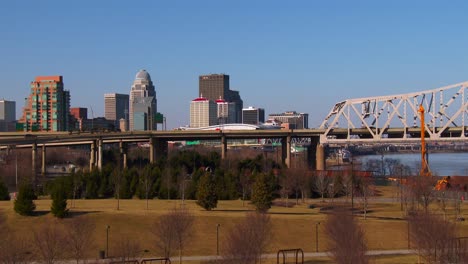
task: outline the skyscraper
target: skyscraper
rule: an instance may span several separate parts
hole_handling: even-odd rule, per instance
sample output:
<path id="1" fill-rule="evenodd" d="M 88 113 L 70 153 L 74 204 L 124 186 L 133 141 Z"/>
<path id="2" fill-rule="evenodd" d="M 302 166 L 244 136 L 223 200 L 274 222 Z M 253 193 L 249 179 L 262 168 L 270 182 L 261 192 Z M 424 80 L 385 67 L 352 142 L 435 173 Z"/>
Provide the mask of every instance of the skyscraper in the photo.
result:
<path id="1" fill-rule="evenodd" d="M 236 123 L 236 114 L 235 103 L 225 101 L 224 99 L 218 99 L 217 101 L 216 99 L 217 109 L 217 114 L 218 124 L 222 125 L 223 124 Z"/>
<path id="2" fill-rule="evenodd" d="M 15 130 L 16 112 L 16 102 L 14 101 L 0 100 L 0 132 L 4 132 L 13 131 Z"/>
<path id="3" fill-rule="evenodd" d="M 14 101 L 0 100 L 0 120 L 3 120 L 7 122 L 15 121 L 16 119 L 16 102 Z"/>
<path id="4" fill-rule="evenodd" d="M 27 99 L 26 105 L 23 110 L 23 115 L 19 123 L 21 123 L 24 131 L 66 131 L 69 129 L 70 117 L 70 91 L 64 90 L 63 77 L 61 76 L 39 76 L 30 84 L 31 93 Z"/>
<path id="5" fill-rule="evenodd" d="M 230 79 L 229 75 L 223 74 L 212 74 L 208 75 L 203 75 L 199 76 L 199 96 L 207 99 L 213 101 L 215 101 L 219 99 L 223 99 L 229 102 L 235 103 L 235 111 L 236 113 L 235 122 L 241 123 L 242 118 L 242 114 L 243 102 L 240 96 L 238 91 L 230 90 Z"/>
<path id="6" fill-rule="evenodd" d="M 146 130 L 151 130 L 156 129 L 156 124 L 154 121 L 157 111 L 157 100 L 156 95 L 155 88 L 149 74 L 146 70 L 140 70 L 136 75 L 135 79 L 131 88 L 130 95 L 129 110 L 129 130 L 132 131 L 134 130 L 134 124 L 135 114 L 140 118 L 143 116 L 147 125 Z M 148 105 L 148 98 L 150 98 L 149 104 L 149 108 L 138 107 L 139 111 L 144 110 L 143 112 L 136 112 L 134 107 L 138 104 Z"/>
<path id="7" fill-rule="evenodd" d="M 110 93 L 108 94 L 104 94 L 105 108 L 105 118 L 108 120 L 114 120 L 115 127 L 120 127 L 120 119 L 125 119 L 128 124 L 129 106 L 129 95 L 126 94 Z"/>
<path id="8" fill-rule="evenodd" d="M 203 97 L 200 97 L 192 100 L 190 107 L 190 127 L 195 128 L 211 126 L 217 124 L 217 108 L 216 103 Z"/>
<path id="9" fill-rule="evenodd" d="M 249 108 L 244 108 L 242 111 L 242 123 L 246 124 L 257 125 L 264 123 L 265 119 L 265 113 L 263 108 L 247 107 Z"/>

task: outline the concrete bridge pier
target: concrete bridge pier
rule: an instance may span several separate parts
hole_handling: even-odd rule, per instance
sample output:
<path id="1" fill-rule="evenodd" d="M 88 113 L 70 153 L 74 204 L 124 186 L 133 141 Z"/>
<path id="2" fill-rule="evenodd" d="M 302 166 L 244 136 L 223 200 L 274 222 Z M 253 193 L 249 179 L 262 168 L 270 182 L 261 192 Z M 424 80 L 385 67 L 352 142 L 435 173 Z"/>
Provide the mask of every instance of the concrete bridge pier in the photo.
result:
<path id="1" fill-rule="evenodd" d="M 127 145 L 122 141 L 120 141 L 119 144 L 119 148 L 122 161 L 122 168 L 125 169 L 127 168 Z"/>
<path id="2" fill-rule="evenodd" d="M 289 136 L 282 138 L 282 161 L 284 165 L 288 168 L 292 167 L 291 166 L 291 137 L 289 134 Z"/>
<path id="3" fill-rule="evenodd" d="M 92 171 L 94 167 L 96 162 L 95 158 L 96 150 L 96 145 L 95 141 L 91 141 L 93 142 L 90 145 L 90 159 L 89 170 Z"/>
<path id="4" fill-rule="evenodd" d="M 150 141 L 150 154 L 149 152 L 150 158 L 150 163 L 155 163 L 157 158 L 163 156 L 167 154 L 167 152 L 168 144 L 166 140 L 157 138 L 151 138 Z"/>
<path id="5" fill-rule="evenodd" d="M 34 181 L 34 185 L 36 185 L 37 184 L 36 167 L 37 148 L 37 144 L 35 141 L 32 145 L 32 178 Z"/>
<path id="6" fill-rule="evenodd" d="M 103 143 L 102 139 L 99 139 L 98 142 L 98 155 L 97 153 L 98 166 L 97 166 L 99 171 L 102 171 L 103 159 Z"/>
<path id="7" fill-rule="evenodd" d="M 224 160 L 227 158 L 227 140 L 225 136 L 223 135 L 221 138 L 221 159 Z"/>
<path id="8" fill-rule="evenodd" d="M 44 143 L 42 146 L 42 151 L 41 160 L 42 158 L 41 167 L 41 172 L 42 176 L 45 176 L 46 172 L 46 147 Z"/>
<path id="9" fill-rule="evenodd" d="M 325 155 L 324 146 L 320 144 L 320 139 L 317 137 L 311 137 L 311 143 L 308 149 L 308 162 L 310 166 L 311 169 L 316 170 L 325 170 Z"/>
<path id="10" fill-rule="evenodd" d="M 325 152 L 325 148 L 324 145 L 319 143 L 316 147 L 316 170 L 325 170 L 326 168 Z"/>

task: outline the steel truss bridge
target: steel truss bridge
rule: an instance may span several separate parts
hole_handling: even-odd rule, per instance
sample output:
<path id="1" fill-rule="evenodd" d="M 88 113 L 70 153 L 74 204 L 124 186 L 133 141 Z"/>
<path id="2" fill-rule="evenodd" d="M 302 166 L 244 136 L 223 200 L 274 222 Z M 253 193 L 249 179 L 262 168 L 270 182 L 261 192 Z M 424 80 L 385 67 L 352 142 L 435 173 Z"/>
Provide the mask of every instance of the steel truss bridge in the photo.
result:
<path id="1" fill-rule="evenodd" d="M 344 100 L 335 104 L 320 126 L 324 131 L 320 139 L 321 144 L 334 143 L 389 143 L 418 142 L 420 138 L 420 123 L 421 117 L 417 110 L 422 103 L 425 110 L 425 137 L 427 142 L 448 141 L 468 141 L 468 90 L 468 82 L 463 82 L 429 90 L 404 94 L 353 99 Z"/>

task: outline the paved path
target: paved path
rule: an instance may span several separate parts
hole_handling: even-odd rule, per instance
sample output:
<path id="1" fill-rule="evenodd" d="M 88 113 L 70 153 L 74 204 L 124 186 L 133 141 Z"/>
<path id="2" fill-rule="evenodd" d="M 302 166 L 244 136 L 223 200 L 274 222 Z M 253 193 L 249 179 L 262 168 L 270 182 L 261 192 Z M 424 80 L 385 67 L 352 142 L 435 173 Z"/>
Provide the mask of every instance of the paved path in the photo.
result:
<path id="1" fill-rule="evenodd" d="M 369 251 L 368 250 L 367 255 L 375 256 L 382 255 L 405 255 L 412 254 L 416 253 L 412 250 L 405 249 L 401 249 L 399 250 L 375 250 Z M 183 257 L 183 260 L 190 261 L 212 260 L 216 259 L 218 257 L 216 256 L 186 256 L 188 257 Z M 304 252 L 304 257 L 325 257 L 329 256 L 329 252 Z M 263 258 L 269 258 L 269 259 L 278 257 L 277 256 L 277 254 L 265 254 L 264 253 Z M 176 257 L 172 259 L 176 260 Z"/>
<path id="2" fill-rule="evenodd" d="M 402 255 L 415 254 L 414 250 L 403 249 L 398 250 L 372 250 L 367 252 L 367 255 L 375 256 L 382 255 Z M 182 257 L 183 261 L 188 261 L 186 262 L 195 261 L 203 261 L 216 260 L 220 256 L 211 255 L 206 256 L 186 256 Z M 325 257 L 329 256 L 329 252 L 304 252 L 304 257 L 310 258 L 311 257 Z M 263 258 L 268 259 L 273 259 L 277 258 L 277 254 L 262 254 Z M 102 264 L 110 262 L 110 260 L 101 260 L 97 261 L 95 260 L 91 260 L 86 263 L 102 263 Z M 172 263 L 178 263 L 178 257 L 171 258 Z M 72 264 L 76 262 L 70 261 L 64 261 L 60 264 Z M 292 257 L 292 254 L 288 255 Z M 148 258 L 153 258 L 151 257 L 145 257 Z"/>

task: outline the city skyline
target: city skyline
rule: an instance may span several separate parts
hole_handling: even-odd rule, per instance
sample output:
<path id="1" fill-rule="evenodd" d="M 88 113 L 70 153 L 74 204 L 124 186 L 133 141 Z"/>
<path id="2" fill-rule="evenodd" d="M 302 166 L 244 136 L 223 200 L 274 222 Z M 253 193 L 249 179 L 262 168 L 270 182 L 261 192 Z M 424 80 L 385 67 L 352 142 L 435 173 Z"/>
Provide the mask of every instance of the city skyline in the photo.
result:
<path id="1" fill-rule="evenodd" d="M 64 75 L 66 89 L 71 91 L 71 107 L 93 107 L 95 116 L 104 116 L 103 93 L 127 93 L 133 82 L 134 72 L 144 68 L 152 75 L 160 101 L 157 111 L 166 115 L 169 129 L 189 124 L 189 102 L 197 96 L 198 76 L 213 73 L 225 73 L 231 76 L 231 89 L 240 91 L 245 106 L 262 105 L 267 114 L 291 111 L 310 113 L 309 127 L 318 127 L 334 103 L 349 98 L 376 96 L 421 91 L 467 80 L 468 65 L 463 62 L 467 59 L 468 34 L 463 17 L 468 4 L 463 2 L 442 3 L 425 1 L 381 3 L 370 2 L 350 3 L 346 2 L 320 3 L 299 1 L 289 5 L 278 1 L 222 3 L 211 1 L 176 3 L 144 2 L 144 10 L 127 2 L 117 2 L 110 7 L 106 1 L 96 3 L 89 1 L 66 3 L 51 1 L 43 3 L 28 2 L 24 4 L 11 1 L 4 4 L 0 26 L 4 37 L 0 47 L 0 76 L 2 83 L 0 98 L 16 102 L 16 113 L 18 119 L 28 93 L 30 80 L 36 76 Z M 129 19 L 138 11 L 145 21 Z M 113 13 L 102 20 L 102 11 L 109 9 Z M 131 38 L 137 39 L 145 34 L 145 42 L 127 41 Z M 38 21 L 36 13 L 44 14 Z"/>

